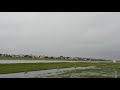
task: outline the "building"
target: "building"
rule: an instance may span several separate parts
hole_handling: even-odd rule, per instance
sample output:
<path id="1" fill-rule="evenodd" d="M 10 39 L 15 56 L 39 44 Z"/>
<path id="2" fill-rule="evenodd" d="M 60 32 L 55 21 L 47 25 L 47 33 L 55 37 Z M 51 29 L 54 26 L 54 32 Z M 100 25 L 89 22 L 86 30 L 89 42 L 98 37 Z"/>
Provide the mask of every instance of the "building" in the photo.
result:
<path id="1" fill-rule="evenodd" d="M 113 63 L 116 63 L 116 60 L 113 60 Z"/>

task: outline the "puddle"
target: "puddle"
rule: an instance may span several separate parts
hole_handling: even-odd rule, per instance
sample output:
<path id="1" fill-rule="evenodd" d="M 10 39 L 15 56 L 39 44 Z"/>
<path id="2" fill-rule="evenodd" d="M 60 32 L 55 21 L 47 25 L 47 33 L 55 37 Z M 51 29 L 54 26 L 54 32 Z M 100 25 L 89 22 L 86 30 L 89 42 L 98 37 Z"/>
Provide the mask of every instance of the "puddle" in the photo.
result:
<path id="1" fill-rule="evenodd" d="M 104 63 L 101 61 L 69 61 L 65 60 L 67 61 L 60 60 L 62 61 L 58 60 L 0 60 L 0 64 L 6 64 L 19 63 L 52 63 L 56 62 L 54 63 L 59 62 L 84 62 L 97 63 Z M 105 62 L 106 62 L 106 61 L 105 60 Z"/>
<path id="2" fill-rule="evenodd" d="M 116 74 L 114 70 L 108 69 L 100 69 L 96 70 L 94 70 L 98 68 L 96 68 L 92 69 L 86 69 L 82 70 L 78 69 L 77 71 L 73 70 L 69 72 L 70 71 L 66 71 L 65 73 L 55 76 L 52 77 L 57 77 L 58 76 L 60 78 L 65 78 L 63 77 L 68 78 L 119 78 L 120 76 L 119 77 L 120 73 L 117 71 L 116 70 Z"/>
<path id="3" fill-rule="evenodd" d="M 78 69 L 82 69 L 80 70 L 85 69 L 90 69 L 94 68 L 94 66 L 91 66 L 87 67 L 75 67 L 77 68 L 74 67 L 68 68 L 54 69 L 48 70 L 34 71 L 29 72 L 25 73 L 26 72 L 16 73 L 6 74 L 2 74 L 1 73 L 0 78 L 33 78 L 37 77 L 42 78 L 46 78 L 53 75 L 57 75 L 65 73 L 65 71 L 68 71 Z"/>

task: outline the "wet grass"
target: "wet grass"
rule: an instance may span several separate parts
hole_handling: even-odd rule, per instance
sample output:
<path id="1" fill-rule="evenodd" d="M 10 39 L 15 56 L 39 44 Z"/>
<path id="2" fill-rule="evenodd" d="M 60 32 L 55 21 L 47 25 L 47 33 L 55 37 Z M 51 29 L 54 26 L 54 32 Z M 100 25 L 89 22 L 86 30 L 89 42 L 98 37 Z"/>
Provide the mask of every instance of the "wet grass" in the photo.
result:
<path id="1" fill-rule="evenodd" d="M 60 62 L 58 63 L 32 63 L 18 64 L 0 64 L 0 74 L 15 73 L 19 72 L 23 72 L 27 71 L 25 72 L 31 71 L 44 70 L 53 69 L 62 68 L 77 67 L 82 67 L 91 66 L 95 66 L 98 64 L 96 63 L 79 62 L 66 62 L 62 63 L 64 62 Z"/>
<path id="2" fill-rule="evenodd" d="M 52 76 L 51 77 L 67 78 L 115 78 L 115 72 L 117 72 L 116 76 L 117 74 L 117 78 L 120 78 L 120 63 L 98 63 L 100 64 L 96 64 L 96 68 L 92 69 L 83 69 L 85 70 L 78 69 L 64 72 L 64 73 Z"/>
<path id="3" fill-rule="evenodd" d="M 78 70 L 66 71 L 65 73 L 57 75 L 51 76 L 52 79 L 52 77 L 56 77 L 59 78 L 57 77 L 62 78 L 114 78 L 114 76 L 112 76 L 112 71 L 110 72 L 106 72 L 101 69 L 101 71 L 91 70 L 92 69 L 88 70 Z M 102 73 L 103 72 L 105 73 Z M 118 78 L 119 78 L 119 77 L 118 76 Z"/>
<path id="4" fill-rule="evenodd" d="M 28 71 L 46 70 L 51 69 L 69 68 L 72 67 L 81 67 L 96 66 L 94 69 L 79 69 L 68 71 L 62 72 L 64 73 L 59 73 L 56 75 L 50 75 L 49 77 L 49 75 L 45 78 L 115 78 L 115 70 L 117 73 L 117 78 L 120 78 L 120 63 L 97 63 L 81 62 L 61 62 L 57 63 L 32 63 L 28 64 L 30 63 L 22 64 L 0 64 L 0 74 L 14 73 Z M 39 75 L 38 78 L 40 78 Z"/>

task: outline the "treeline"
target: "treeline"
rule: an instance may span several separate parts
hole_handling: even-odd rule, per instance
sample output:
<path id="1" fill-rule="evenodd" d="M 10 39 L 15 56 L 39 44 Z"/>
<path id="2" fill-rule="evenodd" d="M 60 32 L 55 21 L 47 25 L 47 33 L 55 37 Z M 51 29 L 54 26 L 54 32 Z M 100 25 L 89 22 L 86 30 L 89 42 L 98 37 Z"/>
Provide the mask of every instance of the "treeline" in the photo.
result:
<path id="1" fill-rule="evenodd" d="M 11 55 L 7 54 L 1 54 L 0 52 L 0 57 L 9 58 L 7 57 L 12 58 L 25 58 L 38 59 L 51 59 L 64 60 L 69 60 L 82 61 L 107 61 L 103 59 L 87 58 L 75 57 L 73 57 L 60 56 L 58 57 L 52 56 L 40 55 L 13 55 L 15 54 Z"/>

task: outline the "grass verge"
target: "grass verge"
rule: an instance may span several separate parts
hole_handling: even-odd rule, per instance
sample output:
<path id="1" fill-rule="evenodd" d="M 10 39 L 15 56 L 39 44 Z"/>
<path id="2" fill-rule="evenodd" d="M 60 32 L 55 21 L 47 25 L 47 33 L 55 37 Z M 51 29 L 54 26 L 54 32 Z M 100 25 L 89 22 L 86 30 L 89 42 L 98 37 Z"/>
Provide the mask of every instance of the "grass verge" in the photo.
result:
<path id="1" fill-rule="evenodd" d="M 27 71 L 31 71 L 44 70 L 52 69 L 61 68 L 77 67 L 79 67 L 92 66 L 96 66 L 97 63 L 93 63 L 81 62 L 63 62 L 65 63 L 62 62 L 60 63 L 32 63 L 18 64 L 0 64 L 0 74 L 14 73 Z"/>

